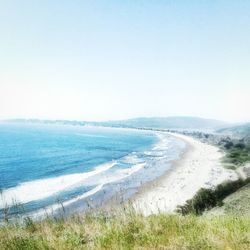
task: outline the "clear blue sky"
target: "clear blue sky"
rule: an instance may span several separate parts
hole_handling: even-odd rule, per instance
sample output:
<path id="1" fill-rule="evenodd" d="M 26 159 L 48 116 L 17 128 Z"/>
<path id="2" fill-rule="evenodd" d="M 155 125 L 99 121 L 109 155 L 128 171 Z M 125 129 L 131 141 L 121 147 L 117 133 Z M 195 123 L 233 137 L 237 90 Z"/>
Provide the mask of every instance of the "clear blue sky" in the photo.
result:
<path id="1" fill-rule="evenodd" d="M 61 1 L 25 1 L 0 0 L 0 119 L 11 118 L 37 118 L 95 120 L 120 119 L 141 116 L 155 116 L 188 115 L 214 118 L 232 121 L 250 121 L 250 1 L 211 0 L 203 1 L 168 0 L 142 1 L 111 0 L 103 1 Z"/>

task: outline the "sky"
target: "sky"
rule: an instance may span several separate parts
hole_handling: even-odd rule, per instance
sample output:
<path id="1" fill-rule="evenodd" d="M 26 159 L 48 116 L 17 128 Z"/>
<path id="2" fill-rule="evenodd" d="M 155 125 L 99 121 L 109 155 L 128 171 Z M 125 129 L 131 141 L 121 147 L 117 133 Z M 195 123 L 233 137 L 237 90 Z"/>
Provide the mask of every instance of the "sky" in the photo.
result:
<path id="1" fill-rule="evenodd" d="M 91 120 L 95 121 L 157 116 L 196 116 L 236 122 L 250 121 L 250 1 L 246 0 L 198 0 L 115 0 L 90 1 L 74 0 L 70 1 L 62 0 L 22 1 L 0 0 L 0 119 L 24 118 Z"/>

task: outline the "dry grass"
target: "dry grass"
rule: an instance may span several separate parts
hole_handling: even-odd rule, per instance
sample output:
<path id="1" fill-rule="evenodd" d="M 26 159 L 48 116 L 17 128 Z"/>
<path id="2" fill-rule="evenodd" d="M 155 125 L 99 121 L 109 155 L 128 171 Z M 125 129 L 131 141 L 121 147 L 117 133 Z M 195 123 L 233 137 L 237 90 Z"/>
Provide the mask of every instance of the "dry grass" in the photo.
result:
<path id="1" fill-rule="evenodd" d="M 68 249 L 240 249 L 238 250 L 250 249 L 250 217 L 244 217 L 225 216 L 221 217 L 167 215 L 160 214 L 146 217 L 136 214 L 131 208 L 125 211 L 107 214 L 103 213 L 76 216 L 66 219 L 49 219 L 39 222 L 34 222 L 28 218 L 23 224 L 7 224 L 0 228 L 0 249 Z"/>

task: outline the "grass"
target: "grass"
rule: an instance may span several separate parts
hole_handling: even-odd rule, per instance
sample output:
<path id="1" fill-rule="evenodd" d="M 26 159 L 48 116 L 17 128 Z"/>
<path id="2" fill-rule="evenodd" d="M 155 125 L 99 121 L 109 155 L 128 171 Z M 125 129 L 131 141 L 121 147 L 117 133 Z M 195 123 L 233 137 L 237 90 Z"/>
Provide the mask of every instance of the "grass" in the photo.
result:
<path id="1" fill-rule="evenodd" d="M 66 219 L 48 219 L 38 222 L 34 222 L 28 218 L 23 224 L 13 224 L 7 223 L 0 228 L 0 249 L 4 250 L 19 249 L 58 249 L 62 250 L 67 249 L 184 249 L 240 249 L 238 250 L 250 249 L 250 217 L 241 217 L 230 216 L 214 217 L 187 215 L 189 216 L 159 214 L 146 217 L 136 213 L 131 209 L 123 211 L 109 214 L 101 213 L 97 214 L 76 216 Z"/>

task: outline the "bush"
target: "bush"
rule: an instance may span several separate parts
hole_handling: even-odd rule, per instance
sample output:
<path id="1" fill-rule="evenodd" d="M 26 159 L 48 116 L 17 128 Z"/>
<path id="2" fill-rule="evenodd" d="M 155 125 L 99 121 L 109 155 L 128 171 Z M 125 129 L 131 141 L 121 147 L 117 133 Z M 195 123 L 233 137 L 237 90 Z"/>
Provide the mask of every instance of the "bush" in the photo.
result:
<path id="1" fill-rule="evenodd" d="M 235 148 L 243 149 L 247 146 L 243 143 L 242 142 L 235 144 Z"/>
<path id="2" fill-rule="evenodd" d="M 218 144 L 221 145 L 222 145 L 226 152 L 225 162 L 232 163 L 236 166 L 239 166 L 244 164 L 245 163 L 250 161 L 250 143 L 249 141 L 239 140 L 230 141 L 232 140 L 225 140 L 227 141 L 222 141 Z"/>
<path id="3" fill-rule="evenodd" d="M 230 141 L 227 141 L 224 145 L 224 146 L 227 150 L 231 148 L 231 146 L 232 148 L 234 144 Z"/>
<path id="4" fill-rule="evenodd" d="M 178 206 L 177 211 L 177 212 L 182 214 L 183 215 L 191 214 L 200 215 L 205 211 L 217 206 L 222 206 L 223 204 L 223 199 L 225 198 L 250 182 L 250 178 L 249 178 L 245 180 L 239 179 L 240 180 L 226 182 L 217 186 L 215 189 L 207 189 L 203 188 L 199 190 L 193 198 L 187 201 L 186 202 L 183 206 Z"/>

